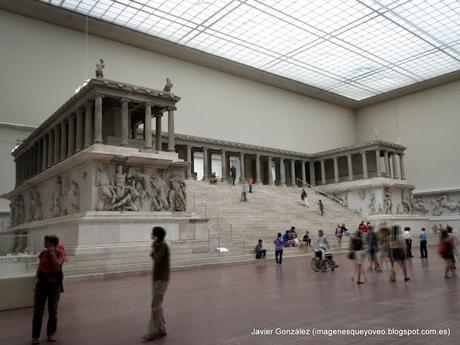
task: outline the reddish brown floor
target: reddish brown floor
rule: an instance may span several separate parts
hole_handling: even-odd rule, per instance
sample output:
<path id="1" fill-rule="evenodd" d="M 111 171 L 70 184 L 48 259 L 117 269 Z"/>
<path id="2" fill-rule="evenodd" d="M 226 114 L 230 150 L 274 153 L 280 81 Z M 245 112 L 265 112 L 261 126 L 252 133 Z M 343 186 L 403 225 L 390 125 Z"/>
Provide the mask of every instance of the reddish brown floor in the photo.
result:
<path id="1" fill-rule="evenodd" d="M 367 283 L 359 286 L 351 282 L 352 264 L 344 255 L 336 258 L 341 267 L 333 273 L 313 273 L 308 264 L 310 258 L 286 259 L 282 267 L 277 267 L 270 261 L 221 268 L 201 269 L 173 273 L 171 282 L 166 296 L 165 307 L 168 335 L 155 343 L 162 344 L 195 345 L 278 344 L 458 344 L 460 333 L 459 279 L 444 280 L 442 270 L 443 262 L 431 249 L 429 263 L 424 265 L 418 257 L 411 259 L 411 281 L 405 285 L 400 274 L 396 283 L 389 282 L 386 273 L 367 272 Z M 58 344 L 119 345 L 138 344 L 139 337 L 144 334 L 149 316 L 150 292 L 150 275 L 143 275 L 98 281 L 68 283 L 59 307 Z M 302 328 L 351 329 L 450 329 L 450 336 L 415 336 L 409 337 L 389 336 L 255 336 L 250 334 L 253 328 L 263 328 L 274 329 L 278 327 L 284 329 Z M 28 309 L 0 312 L 0 345 L 28 344 L 30 340 L 32 309 Z"/>

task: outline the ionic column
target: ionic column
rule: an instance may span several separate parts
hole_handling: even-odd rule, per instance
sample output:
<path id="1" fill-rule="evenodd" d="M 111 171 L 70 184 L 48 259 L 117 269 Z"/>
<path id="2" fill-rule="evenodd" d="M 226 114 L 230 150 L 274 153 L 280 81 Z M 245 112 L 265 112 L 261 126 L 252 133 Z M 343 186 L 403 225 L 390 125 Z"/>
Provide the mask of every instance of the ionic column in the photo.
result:
<path id="1" fill-rule="evenodd" d="M 316 178 L 315 173 L 314 162 L 312 159 L 309 163 L 310 177 L 310 184 L 311 186 L 315 186 L 316 184 Z"/>
<path id="2" fill-rule="evenodd" d="M 273 163 L 272 158 L 270 155 L 268 158 L 268 183 L 269 185 L 273 185 L 273 176 L 272 167 Z"/>
<path id="3" fill-rule="evenodd" d="M 339 176 L 338 161 L 338 157 L 334 157 L 333 159 L 334 163 L 334 177 L 335 183 L 339 183 Z"/>
<path id="4" fill-rule="evenodd" d="M 61 134 L 60 153 L 60 160 L 64 160 L 66 158 L 67 148 L 67 127 L 64 119 L 61 123 Z"/>
<path id="5" fill-rule="evenodd" d="M 47 167 L 49 167 L 53 164 L 54 158 L 53 159 L 54 145 L 54 137 L 53 130 L 52 130 L 47 134 L 48 138 L 48 152 L 47 159 L 48 159 L 47 163 Z"/>
<path id="6" fill-rule="evenodd" d="M 256 182 L 258 185 L 262 185 L 263 183 L 261 175 L 260 166 L 260 154 L 258 153 L 256 153 Z"/>
<path id="7" fill-rule="evenodd" d="M 128 100 L 123 98 L 121 101 L 121 146 L 128 146 L 129 144 L 129 130 L 128 109 Z"/>
<path id="8" fill-rule="evenodd" d="M 397 165 L 397 156 L 395 152 L 393 152 L 392 155 L 392 160 L 393 172 L 392 177 L 396 179 L 398 179 L 400 178 L 398 172 Z"/>
<path id="9" fill-rule="evenodd" d="M 203 181 L 209 181 L 209 176 L 208 159 L 208 149 L 207 147 L 203 147 Z"/>
<path id="10" fill-rule="evenodd" d="M 362 157 L 363 173 L 363 178 L 366 179 L 368 178 L 368 173 L 367 162 L 366 151 L 362 152 L 361 153 Z"/>
<path id="11" fill-rule="evenodd" d="M 222 181 L 225 182 L 227 181 L 228 170 L 226 152 L 225 150 L 222 150 L 221 154 L 222 164 L 222 171 L 221 175 L 222 177 Z"/>
<path id="12" fill-rule="evenodd" d="M 404 157 L 404 153 L 400 153 L 399 155 L 400 161 L 400 178 L 402 179 L 406 179 L 405 172 L 404 162 L 403 157 Z"/>
<path id="13" fill-rule="evenodd" d="M 168 107 L 168 150 L 169 152 L 173 152 L 175 151 L 174 134 L 174 113 L 175 107 Z"/>
<path id="14" fill-rule="evenodd" d="M 302 160 L 302 171 L 301 169 L 302 173 L 302 186 L 305 186 L 306 180 L 306 166 L 305 168 L 306 161 L 304 160 Z"/>
<path id="15" fill-rule="evenodd" d="M 376 171 L 377 177 L 381 176 L 382 172 L 381 173 L 380 151 L 381 150 L 377 150 L 375 151 L 376 155 Z"/>
<path id="16" fill-rule="evenodd" d="M 162 151 L 162 143 L 161 139 L 162 127 L 161 120 L 162 114 L 160 113 L 156 113 L 158 114 L 155 114 L 156 125 L 155 132 L 156 133 L 155 138 L 155 149 L 158 151 Z"/>
<path id="17" fill-rule="evenodd" d="M 81 150 L 82 146 L 82 138 L 83 132 L 82 134 L 83 128 L 83 113 L 81 108 L 79 108 L 77 109 L 76 118 L 76 132 L 75 151 L 77 152 Z"/>
<path id="18" fill-rule="evenodd" d="M 36 146 L 32 145 L 29 150 L 30 151 L 29 154 L 31 164 L 30 169 L 29 177 L 33 176 L 35 171 L 35 157 L 36 159 L 35 151 L 35 147 Z"/>
<path id="19" fill-rule="evenodd" d="M 295 167 L 295 160 L 292 159 L 291 162 L 291 186 L 296 186 L 296 182 Z"/>
<path id="20" fill-rule="evenodd" d="M 72 113 L 69 117 L 68 124 L 69 122 L 68 133 L 68 156 L 71 156 L 75 151 L 75 119 Z"/>
<path id="21" fill-rule="evenodd" d="M 190 180 L 192 177 L 192 147 L 191 145 L 187 145 L 187 161 L 188 165 L 187 170 L 187 176 Z M 150 132 L 150 138 L 151 136 L 151 130 Z"/>
<path id="22" fill-rule="evenodd" d="M 245 160 L 244 154 L 242 151 L 240 154 L 240 182 L 246 181 L 245 180 L 245 164 L 244 160 Z"/>
<path id="23" fill-rule="evenodd" d="M 84 146 L 85 148 L 91 145 L 92 141 L 92 105 L 90 102 L 86 102 L 85 107 L 85 131 Z"/>
<path id="24" fill-rule="evenodd" d="M 151 110 L 152 104 L 148 103 L 145 103 L 145 110 L 144 129 L 144 133 L 145 147 L 143 147 L 147 150 L 151 150 L 152 148 L 152 121 Z"/>
<path id="25" fill-rule="evenodd" d="M 42 160 L 41 164 L 42 166 L 42 170 L 44 170 L 47 168 L 48 160 L 48 156 L 47 158 L 48 152 L 48 136 L 45 134 L 42 139 L 43 144 L 42 147 Z"/>
<path id="26" fill-rule="evenodd" d="M 353 181 L 353 175 L 352 160 L 352 156 L 351 154 L 347 154 L 348 166 L 348 171 L 349 181 Z"/>
<path id="27" fill-rule="evenodd" d="M 325 165 L 325 160 L 323 159 L 320 160 L 321 166 L 321 175 L 322 185 L 325 185 L 326 183 Z"/>
<path id="28" fill-rule="evenodd" d="M 100 95 L 96 95 L 95 102 L 95 114 L 94 143 L 103 143 L 102 136 L 102 96 Z"/>
<path id="29" fill-rule="evenodd" d="M 385 172 L 385 177 L 389 177 L 390 176 L 389 161 L 388 151 L 386 149 L 384 152 L 384 156 Z"/>
<path id="30" fill-rule="evenodd" d="M 59 160 L 59 129 L 57 125 L 54 129 L 54 145 L 53 162 L 56 164 Z"/>
<path id="31" fill-rule="evenodd" d="M 280 178 L 281 178 L 280 182 L 281 186 L 286 186 L 285 171 L 284 158 L 280 158 L 279 160 L 280 164 Z"/>

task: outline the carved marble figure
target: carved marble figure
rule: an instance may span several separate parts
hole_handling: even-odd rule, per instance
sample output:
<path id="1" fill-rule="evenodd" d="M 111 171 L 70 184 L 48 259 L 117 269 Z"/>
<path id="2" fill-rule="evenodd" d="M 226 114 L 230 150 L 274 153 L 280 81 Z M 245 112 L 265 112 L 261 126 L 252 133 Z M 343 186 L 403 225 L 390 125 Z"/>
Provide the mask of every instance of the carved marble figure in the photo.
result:
<path id="1" fill-rule="evenodd" d="M 99 59 L 99 61 L 96 65 L 96 69 L 95 74 L 96 74 L 96 78 L 101 79 L 105 78 L 104 77 L 103 71 L 105 67 L 104 61 L 103 59 Z"/>
<path id="2" fill-rule="evenodd" d="M 169 202 L 171 211 L 186 211 L 186 202 L 185 183 L 182 177 L 176 176 L 170 177 L 170 183 L 171 189 L 169 193 Z"/>
<path id="3" fill-rule="evenodd" d="M 392 214 L 393 212 L 392 207 L 393 209 L 393 206 L 391 196 L 391 192 L 389 188 L 387 187 L 385 187 L 384 196 L 384 202 L 383 200 L 384 206 L 384 211 L 383 209 L 384 214 Z"/>
<path id="4" fill-rule="evenodd" d="M 165 92 L 170 93 L 173 86 L 173 85 L 170 79 L 168 78 L 166 78 L 166 83 L 163 90 Z"/>
<path id="5" fill-rule="evenodd" d="M 40 196 L 40 192 L 36 190 L 31 190 L 30 193 L 30 203 L 29 214 L 30 212 L 29 219 L 31 221 L 35 221 L 43 219 L 42 205 L 41 203 Z"/>
<path id="6" fill-rule="evenodd" d="M 52 193 L 51 200 L 51 206 L 50 210 L 51 214 L 55 217 L 58 217 L 64 214 L 63 211 L 62 203 L 63 197 L 63 192 L 62 179 L 61 177 L 57 177 L 55 186 L 54 187 L 54 192 Z"/>

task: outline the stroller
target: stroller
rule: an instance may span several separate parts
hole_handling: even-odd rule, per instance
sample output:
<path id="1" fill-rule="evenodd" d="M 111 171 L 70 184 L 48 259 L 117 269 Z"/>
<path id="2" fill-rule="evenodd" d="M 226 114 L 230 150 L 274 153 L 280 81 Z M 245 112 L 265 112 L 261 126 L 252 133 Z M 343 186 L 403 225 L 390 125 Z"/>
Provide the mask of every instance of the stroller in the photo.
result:
<path id="1" fill-rule="evenodd" d="M 314 255 L 311 261 L 311 268 L 316 272 L 323 272 L 334 271 L 334 269 L 338 266 L 334 263 L 332 254 L 328 253 L 325 253 L 325 251 L 321 249 L 319 249 L 314 252 Z M 324 253 L 324 258 L 323 255 L 323 251 Z"/>

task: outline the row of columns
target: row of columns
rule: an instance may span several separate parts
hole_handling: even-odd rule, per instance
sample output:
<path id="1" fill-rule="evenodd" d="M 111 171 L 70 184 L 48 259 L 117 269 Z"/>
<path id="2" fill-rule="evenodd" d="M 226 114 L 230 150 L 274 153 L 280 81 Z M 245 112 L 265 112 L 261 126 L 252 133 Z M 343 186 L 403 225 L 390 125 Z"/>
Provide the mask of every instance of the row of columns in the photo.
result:
<path id="1" fill-rule="evenodd" d="M 33 143 L 28 149 L 15 159 L 16 165 L 16 186 L 24 181 L 92 144 L 98 144 L 103 143 L 102 132 L 102 95 L 96 95 L 94 102 L 90 101 L 86 102 L 84 107 L 78 107 L 75 112 L 66 116 Z M 121 146 L 129 146 L 128 99 L 122 98 L 121 103 Z M 152 149 L 152 103 L 145 103 L 144 137 L 145 143 L 145 149 Z M 174 151 L 174 107 L 168 107 L 168 151 Z M 161 118 L 163 114 L 159 113 L 154 115 L 156 119 L 156 139 L 155 146 L 158 150 L 162 150 L 161 133 Z"/>
<path id="2" fill-rule="evenodd" d="M 306 163 L 309 162 L 310 185 L 316 186 L 316 175 L 314 163 L 319 160 L 297 160 L 289 158 L 267 156 L 268 162 L 268 180 L 269 184 L 273 184 L 273 179 L 272 168 L 274 159 L 278 159 L 280 163 L 280 184 L 286 186 L 285 160 L 290 159 L 291 185 L 296 185 L 296 180 L 295 165 L 296 161 L 301 161 L 301 180 L 306 182 Z M 404 154 L 384 150 L 384 157 L 385 173 L 382 175 L 381 158 L 381 150 L 375 150 L 376 162 L 376 175 L 385 177 L 405 179 L 404 161 L 403 158 Z M 321 185 L 327 184 L 326 175 L 325 161 L 329 159 L 333 159 L 334 179 L 335 184 L 340 182 L 339 175 L 339 166 L 338 161 L 341 156 L 336 157 L 320 159 Z M 203 157 L 203 164 L 204 180 L 208 180 L 209 170 L 209 164 L 208 147 L 202 147 Z M 260 167 L 261 153 L 246 153 L 251 156 L 255 155 L 256 171 L 255 179 L 257 183 L 262 183 L 262 177 Z M 225 181 L 229 174 L 229 168 L 227 165 L 227 150 L 221 150 L 222 164 L 222 179 Z M 367 151 L 362 151 L 361 154 L 363 173 L 363 178 L 367 179 L 369 175 L 367 160 Z M 350 182 L 354 180 L 352 156 L 352 152 L 347 154 L 348 179 Z M 189 164 L 188 169 L 188 176 L 192 177 L 192 145 L 187 145 L 187 155 L 186 159 Z M 245 153 L 240 152 L 240 179 L 245 180 Z M 393 160 L 390 167 L 390 155 Z M 399 175 L 397 167 L 399 163 Z"/>

